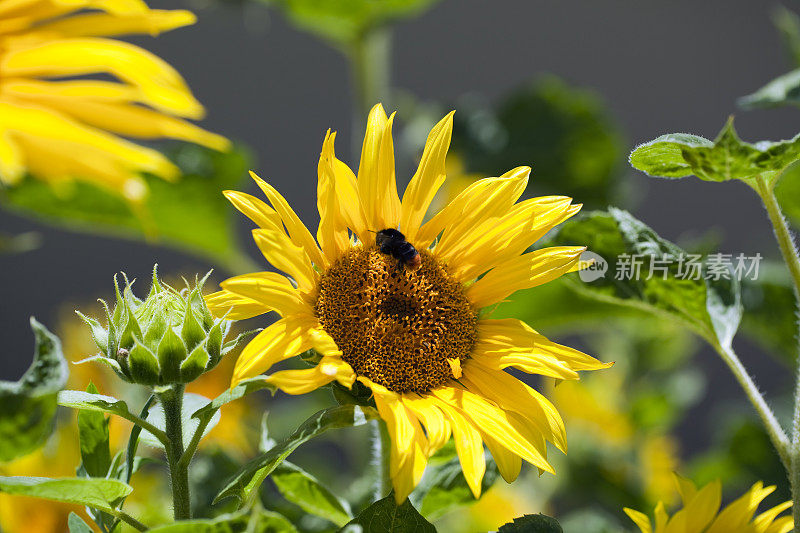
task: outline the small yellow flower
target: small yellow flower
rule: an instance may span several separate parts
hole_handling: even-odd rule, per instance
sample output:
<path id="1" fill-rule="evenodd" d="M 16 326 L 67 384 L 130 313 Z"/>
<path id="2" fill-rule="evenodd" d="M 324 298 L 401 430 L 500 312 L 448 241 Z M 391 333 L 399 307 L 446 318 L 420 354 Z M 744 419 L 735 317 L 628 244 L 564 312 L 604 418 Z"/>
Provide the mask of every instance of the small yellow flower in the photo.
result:
<path id="1" fill-rule="evenodd" d="M 452 132 L 452 112 L 431 130 L 419 166 L 401 200 L 396 187 L 391 117 L 377 104 L 370 113 L 357 176 L 334 155 L 335 132 L 326 134 L 318 167 L 318 207 L 321 219 L 315 240 L 285 200 L 271 185 L 252 175 L 273 206 L 245 193 L 225 191 L 229 201 L 261 227 L 252 233 L 266 260 L 295 280 L 270 272 L 247 274 L 223 281 L 222 290 L 206 298 L 213 313 L 241 320 L 274 310 L 284 317 L 261 332 L 243 350 L 234 370 L 233 383 L 267 372 L 274 364 L 313 348 L 323 356 L 315 369 L 277 371 L 265 379 L 289 394 L 303 394 L 335 381 L 350 388 L 356 381 L 370 389 L 391 438 L 390 473 L 398 502 L 403 501 L 419 482 L 429 457 L 453 437 L 465 477 L 474 495 L 479 497 L 485 466 L 483 446 L 488 446 L 504 479 L 511 483 L 519 474 L 522 459 L 549 473 L 554 471 L 547 459 L 547 440 L 566 452 L 565 428 L 558 412 L 543 395 L 503 370 L 507 368 L 566 380 L 579 378 L 577 371 L 605 368 L 609 366 L 581 352 L 550 341 L 519 320 L 485 318 L 478 311 L 496 304 L 517 290 L 538 286 L 574 269 L 584 247 L 555 247 L 524 253 L 539 237 L 580 210 L 568 197 L 550 196 L 516 202 L 526 188 L 530 168 L 521 166 L 501 176 L 476 181 L 423 225 L 423 219 L 433 198 L 445 180 L 445 160 Z M 421 264 L 406 265 L 376 246 L 376 232 L 398 228 L 419 253 Z"/>
<path id="2" fill-rule="evenodd" d="M 711 482 L 698 490 L 692 482 L 676 475 L 678 490 L 684 507 L 670 517 L 666 511 L 662 501 L 655 507 L 655 528 L 646 514 L 629 508 L 623 509 L 643 533 L 787 533 L 793 529 L 793 521 L 791 515 L 777 516 L 792 506 L 790 500 L 754 516 L 760 503 L 775 490 L 775 486 L 764 487 L 761 481 L 753 485 L 749 491 L 720 511 L 721 497 L 721 485 L 719 481 Z"/>
<path id="3" fill-rule="evenodd" d="M 137 138 L 176 138 L 223 150 L 230 145 L 225 138 L 208 132 L 178 117 L 200 119 L 205 112 L 178 73 L 164 61 L 139 47 L 109 37 L 145 33 L 155 35 L 161 32 L 194 23 L 194 15 L 187 11 L 152 10 L 141 0 L 6 0 L 0 3 L 0 182 L 15 184 L 27 173 L 53 184 L 79 178 L 109 188 L 132 201 L 140 200 L 147 191 L 139 173 L 146 172 L 168 179 L 177 178 L 179 170 L 158 151 L 135 144 L 118 136 Z M 116 81 L 88 79 L 84 76 L 100 74 L 114 77 Z"/>

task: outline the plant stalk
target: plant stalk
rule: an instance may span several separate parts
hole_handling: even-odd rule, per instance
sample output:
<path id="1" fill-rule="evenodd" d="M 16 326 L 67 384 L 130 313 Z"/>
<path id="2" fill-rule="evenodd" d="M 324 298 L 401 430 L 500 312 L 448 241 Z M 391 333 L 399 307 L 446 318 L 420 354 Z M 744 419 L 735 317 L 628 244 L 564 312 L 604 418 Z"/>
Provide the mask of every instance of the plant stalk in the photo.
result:
<path id="1" fill-rule="evenodd" d="M 791 276 L 794 289 L 796 304 L 800 312 L 800 256 L 778 202 L 773 189 L 761 175 L 756 178 L 757 191 L 762 200 L 775 233 L 780 250 Z M 791 444 L 789 448 L 790 461 L 787 466 L 791 487 L 793 504 L 792 508 L 794 523 L 800 525 L 800 350 L 795 363 L 797 370 L 794 398 L 794 410 L 792 424 Z"/>
<path id="2" fill-rule="evenodd" d="M 174 519 L 179 520 L 191 518 L 190 495 L 188 472 L 188 462 L 180 461 L 184 453 L 182 418 L 182 406 L 185 386 L 181 384 L 176 384 L 169 390 L 158 395 L 163 407 L 165 418 L 165 426 L 168 443 L 166 447 L 166 453 L 170 476 L 173 496 Z"/>
<path id="3" fill-rule="evenodd" d="M 372 443 L 373 464 L 376 478 L 374 500 L 377 501 L 387 496 L 391 490 L 390 468 L 389 467 L 391 448 L 391 444 L 387 430 L 381 420 L 373 420 L 370 424 Z"/>

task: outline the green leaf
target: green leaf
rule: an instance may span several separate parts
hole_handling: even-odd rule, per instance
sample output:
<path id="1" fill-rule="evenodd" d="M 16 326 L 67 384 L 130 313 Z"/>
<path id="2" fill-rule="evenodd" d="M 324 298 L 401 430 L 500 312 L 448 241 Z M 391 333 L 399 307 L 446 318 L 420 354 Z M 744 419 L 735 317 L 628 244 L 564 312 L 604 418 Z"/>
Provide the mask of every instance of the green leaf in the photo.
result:
<path id="1" fill-rule="evenodd" d="M 350 526 L 360 526 L 363 533 L 436 533 L 435 527 L 424 518 L 412 505 L 407 498 L 399 507 L 395 501 L 393 492 L 386 497 L 372 504 L 346 525 L 343 531 L 350 531 Z"/>
<path id="2" fill-rule="evenodd" d="M 498 533 L 563 533 L 563 530 L 556 519 L 542 514 L 531 515 L 527 514 L 520 517 L 516 518 L 511 522 L 501 526 L 498 530 Z"/>
<path id="3" fill-rule="evenodd" d="M 529 183 L 529 193 L 566 195 L 586 202 L 589 208 L 603 208 L 617 201 L 620 192 L 619 187 L 624 178 L 627 143 L 606 104 L 595 91 L 573 86 L 558 77 L 550 75 L 528 82 L 507 95 L 495 106 L 476 102 L 474 98 L 456 105 L 451 153 L 462 160 L 466 172 L 480 177 L 493 176 L 500 170 L 507 170 L 522 164 L 533 164 L 532 178 Z"/>
<path id="4" fill-rule="evenodd" d="M 211 519 L 188 520 L 149 529 L 149 533 L 279 533 L 296 533 L 297 529 L 283 516 L 275 512 L 262 510 L 251 516 L 246 513 L 240 513 L 224 515 Z"/>
<path id="5" fill-rule="evenodd" d="M 309 513 L 326 519 L 341 527 L 351 520 L 352 516 L 348 504 L 336 496 L 313 476 L 298 466 L 284 460 L 271 474 L 271 478 L 282 495 L 289 501 L 297 505 Z"/>
<path id="6" fill-rule="evenodd" d="M 330 429 L 364 425 L 368 419 L 376 419 L 380 417 L 374 408 L 351 405 L 343 405 L 319 411 L 305 421 L 286 439 L 268 451 L 254 458 L 244 465 L 232 478 L 227 481 L 222 490 L 217 496 L 214 503 L 229 497 L 235 497 L 244 502 L 254 493 L 269 474 L 300 445 L 309 440 Z"/>
<path id="7" fill-rule="evenodd" d="M 68 374 L 67 363 L 63 356 L 59 339 L 33 318 L 30 321 L 35 339 L 35 350 L 32 364 L 18 382 L 0 381 L 0 462 L 10 461 L 35 450 L 47 439 L 53 428 L 57 408 L 56 399 L 57 392 L 65 385 Z"/>
<path id="8" fill-rule="evenodd" d="M 104 477 L 108 474 L 111 463 L 109 432 L 109 419 L 105 417 L 103 413 L 95 410 L 79 410 L 78 419 L 79 437 L 82 465 L 89 477 Z M 86 392 L 92 394 L 97 394 L 98 390 L 94 384 L 90 383 Z"/>
<path id="9" fill-rule="evenodd" d="M 75 512 L 70 512 L 68 520 L 69 533 L 94 533 L 92 528 L 79 516 Z"/>
<path id="10" fill-rule="evenodd" d="M 273 392 L 277 389 L 273 385 L 265 381 L 264 376 L 258 376 L 244 380 L 234 387 L 227 390 L 213 400 L 207 403 L 193 413 L 192 418 L 203 420 L 209 419 L 214 416 L 221 407 L 229 402 L 234 401 L 250 393 L 267 388 Z"/>
<path id="11" fill-rule="evenodd" d="M 413 17 L 423 12 L 439 0 L 383 0 L 379 2 L 368 0 L 339 0 L 335 2 L 322 2 L 315 0 L 261 0 L 268 4 L 279 7 L 291 23 L 303 30 L 338 44 L 350 44 L 369 30 L 380 25 L 384 25 L 394 20 Z"/>
<path id="12" fill-rule="evenodd" d="M 753 93 L 738 99 L 737 104 L 744 109 L 766 108 L 777 107 L 788 105 L 800 106 L 800 69 L 795 69 L 774 79 Z"/>
<path id="13" fill-rule="evenodd" d="M 41 245 L 42 239 L 40 234 L 35 232 L 27 232 L 15 235 L 10 235 L 6 233 L 0 233 L 0 254 L 10 254 L 23 253 L 37 249 Z"/>
<path id="14" fill-rule="evenodd" d="M 112 479 L 86 478 L 61 478 L 57 479 L 34 477 L 0 477 L 0 492 L 9 494 L 26 496 L 73 504 L 83 505 L 113 514 L 118 503 L 132 491 L 132 487 L 120 481 Z"/>
<path id="15" fill-rule="evenodd" d="M 191 440 L 201 421 L 191 416 L 197 411 L 209 403 L 209 399 L 198 394 L 190 393 L 185 393 L 183 397 L 182 412 L 182 418 L 183 440 L 184 444 L 188 444 Z M 156 427 L 165 431 L 165 419 L 163 407 L 160 403 L 149 410 L 147 417 L 147 421 L 151 423 Z M 157 448 L 164 448 L 159 440 L 148 431 L 144 429 L 140 437 L 141 441 L 149 446 Z M 220 415 L 217 411 L 204 429 L 203 437 L 219 422 Z"/>
<path id="16" fill-rule="evenodd" d="M 787 9 L 783 6 L 777 6 L 772 15 L 773 22 L 781 37 L 784 47 L 792 59 L 795 67 L 800 67 L 800 17 L 795 13 Z"/>
<path id="17" fill-rule="evenodd" d="M 111 396 L 74 390 L 65 390 L 58 393 L 58 404 L 62 406 L 82 410 L 100 412 L 112 414 L 126 418 L 131 414 L 126 403 Z"/>
<path id="18" fill-rule="evenodd" d="M 764 141 L 752 144 L 741 141 L 734 128 L 732 116 L 713 142 L 699 136 L 684 134 L 668 134 L 639 146 L 630 154 L 629 161 L 633 167 L 655 177 L 678 178 L 693 175 L 707 181 L 726 181 L 734 179 L 742 180 L 762 175 L 769 179 L 793 162 L 800 159 L 800 134 L 789 140 L 776 142 Z"/>
<path id="19" fill-rule="evenodd" d="M 476 501 L 465 479 L 459 459 L 456 455 L 454 445 L 450 444 L 441 450 L 431 460 L 420 483 L 413 494 L 411 499 L 415 504 L 421 500 L 420 511 L 427 519 L 434 520 L 442 516 L 460 505 L 472 504 Z M 486 471 L 482 479 L 482 495 L 493 485 L 499 474 L 495 463 L 490 453 L 485 451 Z"/>
<path id="20" fill-rule="evenodd" d="M 220 192 L 225 189 L 237 188 L 243 180 L 250 165 L 250 156 L 243 147 L 237 146 L 230 152 L 223 153 L 190 144 L 176 143 L 167 155 L 180 167 L 184 174 L 179 181 L 173 183 L 151 176 L 145 177 L 150 193 L 141 207 L 133 207 L 115 194 L 82 181 L 73 183 L 67 190 L 55 190 L 44 182 L 28 177 L 18 185 L 4 189 L 0 198 L 7 208 L 63 228 L 158 242 L 214 260 L 219 264 L 232 265 L 241 255 L 236 245 L 235 226 L 238 217 Z"/>
<path id="21" fill-rule="evenodd" d="M 786 168 L 782 173 L 774 191 L 782 210 L 790 223 L 796 228 L 800 228 L 800 163 L 795 163 Z"/>
<path id="22" fill-rule="evenodd" d="M 563 224 L 554 240 L 559 244 L 582 244 L 608 262 L 608 269 L 604 276 L 590 282 L 582 282 L 574 277 L 569 278 L 572 286 L 582 294 L 603 301 L 627 306 L 676 319 L 711 342 L 717 342 L 722 346 L 729 346 L 738 327 L 742 312 L 739 284 L 730 270 L 726 270 L 729 280 L 711 271 L 708 263 L 701 264 L 698 257 L 697 280 L 687 266 L 692 258 L 678 246 L 660 237 L 650 228 L 625 211 L 612 208 L 607 212 L 593 212 Z M 639 274 L 635 274 L 635 263 L 641 264 Z M 648 279 L 652 265 L 654 275 Z"/>

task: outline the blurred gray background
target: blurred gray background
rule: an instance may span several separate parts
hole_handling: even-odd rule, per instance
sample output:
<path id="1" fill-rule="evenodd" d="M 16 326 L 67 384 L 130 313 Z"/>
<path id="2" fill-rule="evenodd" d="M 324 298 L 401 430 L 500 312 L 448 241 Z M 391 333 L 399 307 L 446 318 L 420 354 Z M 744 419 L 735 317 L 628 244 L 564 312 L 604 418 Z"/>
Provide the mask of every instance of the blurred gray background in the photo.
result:
<path id="1" fill-rule="evenodd" d="M 594 89 L 605 99 L 633 146 L 664 133 L 682 131 L 714 138 L 729 114 L 737 113 L 737 130 L 745 140 L 788 138 L 800 131 L 797 110 L 737 111 L 734 101 L 790 68 L 770 19 L 770 9 L 778 4 L 736 0 L 654 2 L 650 1 L 508 1 L 446 0 L 418 18 L 398 24 L 395 34 L 393 79 L 395 86 L 409 90 L 423 100 L 453 101 L 465 93 L 476 92 L 493 99 L 538 73 L 553 73 L 574 84 Z M 289 27 L 281 15 L 260 5 L 229 5 L 198 10 L 199 24 L 152 38 L 135 40 L 177 67 L 209 111 L 204 127 L 248 144 L 257 152 L 257 172 L 278 188 L 309 224 L 316 224 L 316 165 L 324 132 L 329 127 L 340 131 L 338 154 L 348 161 L 351 109 L 349 78 L 344 58 L 316 38 Z M 62 306 L 110 296 L 112 275 L 123 268 L 130 276 L 146 279 L 155 261 L 164 273 L 203 272 L 214 266 L 177 252 L 128 241 L 61 231 L 0 211 L 0 227 L 6 232 L 41 231 L 44 245 L 32 252 L 0 256 L 0 333 L 2 340 L 0 378 L 16 379 L 29 364 L 33 343 L 27 319 L 31 314 L 52 327 Z M 777 256 L 778 250 L 757 197 L 741 183 L 709 184 L 693 178 L 674 182 L 654 180 L 632 171 L 629 176 L 641 200 L 634 214 L 669 240 L 710 227 L 723 230 L 721 252 Z M 792 376 L 753 347 L 738 342 L 742 358 L 768 393 L 786 389 Z M 709 394 L 718 399 L 740 397 L 733 377 L 716 355 L 705 349 L 697 359 L 710 378 Z M 152 8 L 198 7 L 186 0 L 150 1 Z M 691 413 L 693 425 L 708 419 L 707 400 Z M 250 222 L 241 217 L 241 239 L 249 239 Z"/>

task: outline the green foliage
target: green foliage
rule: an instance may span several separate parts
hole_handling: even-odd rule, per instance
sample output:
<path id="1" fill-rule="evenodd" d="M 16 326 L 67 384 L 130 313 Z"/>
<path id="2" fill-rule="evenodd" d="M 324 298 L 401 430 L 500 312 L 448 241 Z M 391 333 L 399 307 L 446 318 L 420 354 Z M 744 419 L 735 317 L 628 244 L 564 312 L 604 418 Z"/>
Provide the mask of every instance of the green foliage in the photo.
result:
<path id="1" fill-rule="evenodd" d="M 780 35 L 787 53 L 791 57 L 793 65 L 800 68 L 800 17 L 795 13 L 782 6 L 778 6 L 774 11 L 772 16 L 773 22 Z"/>
<path id="2" fill-rule="evenodd" d="M 557 520 L 551 517 L 541 514 L 531 515 L 527 514 L 520 517 L 516 518 L 510 523 L 505 524 L 498 529 L 498 533 L 564 533 Z"/>
<path id="3" fill-rule="evenodd" d="M 482 176 L 493 176 L 500 172 L 525 164 L 533 165 L 532 177 L 529 187 L 538 194 L 555 194 L 572 196 L 588 203 L 590 208 L 604 208 L 615 201 L 623 171 L 625 143 L 619 129 L 600 97 L 594 91 L 572 87 L 555 76 L 547 76 L 524 86 L 503 98 L 494 109 L 471 101 L 459 106 L 454 118 L 452 151 L 462 158 L 467 171 Z"/>
<path id="4" fill-rule="evenodd" d="M 371 0 L 341 0 L 334 2 L 327 2 L 316 0 L 261 0 L 267 4 L 279 7 L 291 23 L 305 31 L 338 44 L 351 44 L 372 29 L 400 19 L 413 17 L 425 11 L 439 0 L 383 0 L 379 2 Z"/>
<path id="5" fill-rule="evenodd" d="M 476 501 L 465 479 L 460 462 L 456 454 L 454 445 L 451 440 L 446 446 L 430 459 L 424 475 L 411 497 L 411 501 L 419 508 L 422 515 L 431 520 L 435 520 L 459 506 L 472 504 Z M 497 479 L 499 472 L 489 451 L 485 452 L 486 470 L 481 482 L 482 494 L 492 486 Z"/>
<path id="6" fill-rule="evenodd" d="M 667 134 L 639 146 L 630 154 L 629 161 L 633 167 L 655 177 L 678 178 L 694 175 L 706 181 L 726 181 L 734 179 L 744 180 L 761 175 L 770 181 L 782 170 L 800 157 L 800 134 L 790 140 L 773 142 L 763 141 L 753 144 L 741 141 L 734 128 L 732 116 L 713 142 L 702 137 L 686 134 Z"/>
<path id="7" fill-rule="evenodd" d="M 790 223 L 797 228 L 800 228 L 800 163 L 794 163 L 785 169 L 782 173 L 778 182 L 774 189 L 774 192 L 785 215 Z"/>
<path id="8" fill-rule="evenodd" d="M 676 245 L 659 237 L 654 231 L 625 211 L 612 208 L 607 212 L 594 212 L 563 224 L 555 239 L 560 244 L 585 244 L 589 250 L 602 256 L 610 264 L 606 276 L 589 283 L 581 283 L 573 279 L 573 286 L 583 294 L 607 302 L 630 306 L 662 316 L 667 316 L 678 320 L 709 340 L 724 346 L 729 345 L 735 335 L 741 316 L 740 288 L 730 272 L 731 279 L 713 279 L 704 265 L 699 279 L 678 276 L 682 258 L 687 254 Z M 635 255 L 643 256 L 645 260 L 639 276 L 617 276 L 622 258 L 627 257 L 631 266 Z M 648 280 L 650 260 L 665 261 L 665 272 L 658 271 Z"/>
<path id="9" fill-rule="evenodd" d="M 737 102 L 739 106 L 746 109 L 778 107 L 786 105 L 792 105 L 796 106 L 800 105 L 800 69 L 796 69 L 777 77 L 753 93 L 749 95 L 742 97 Z"/>
<path id="10" fill-rule="evenodd" d="M 45 499 L 65 503 L 84 505 L 113 514 L 117 504 L 133 490 L 130 486 L 120 481 L 113 479 L 91 478 L 64 478 L 56 479 L 36 477 L 0 477 L 0 492 Z"/>
<path id="11" fill-rule="evenodd" d="M 436 529 L 416 510 L 407 498 L 399 507 L 395 501 L 393 492 L 386 497 L 377 501 L 365 509 L 342 529 L 343 532 L 358 531 L 365 533 L 435 533 Z M 354 527 L 359 525 L 361 529 Z"/>
<path id="12" fill-rule="evenodd" d="M 272 473 L 270 478 L 275 484 L 280 493 L 289 501 L 297 505 L 309 513 L 326 519 L 341 527 L 351 520 L 352 516 L 349 506 L 346 501 L 339 498 L 323 485 L 313 476 L 298 466 L 284 460 Z"/>
<path id="13" fill-rule="evenodd" d="M 33 363 L 18 382 L 0 381 L 0 464 L 31 452 L 40 446 L 50 434 L 54 423 L 57 405 L 56 401 L 58 391 L 65 385 L 68 374 L 67 363 L 63 356 L 59 339 L 33 318 L 30 321 L 35 337 L 35 348 Z"/>
<path id="14" fill-rule="evenodd" d="M 262 510 L 257 510 L 252 513 L 240 513 L 220 516 L 213 519 L 188 520 L 149 529 L 153 533 L 297 533 L 296 528 L 283 516 L 274 512 Z"/>
<path id="15" fill-rule="evenodd" d="M 79 516 L 73 512 L 69 513 L 68 521 L 69 533 L 93 533 L 92 528 Z"/>
<path id="16" fill-rule="evenodd" d="M 95 410 L 78 410 L 78 423 L 80 447 L 83 468 L 89 477 L 105 477 L 111 466 L 111 461 L 109 435 L 109 421 L 102 412 Z M 86 392 L 90 394 L 98 394 L 98 389 L 90 382 Z"/>
<path id="17" fill-rule="evenodd" d="M 369 419 L 380 418 L 374 408 L 350 405 L 342 405 L 317 412 L 305 421 L 286 439 L 266 452 L 257 456 L 244 465 L 232 478 L 228 480 L 214 501 L 216 502 L 229 497 L 235 497 L 243 502 L 248 500 L 269 474 L 299 446 L 329 429 L 358 426 L 365 424 Z"/>
<path id="18" fill-rule="evenodd" d="M 194 413 L 209 403 L 209 399 L 198 394 L 190 393 L 185 393 L 183 397 L 182 408 L 181 426 L 183 433 L 183 443 L 188 444 L 192 439 L 200 424 L 199 420 L 193 417 Z M 164 409 L 160 402 L 148 411 L 147 420 L 157 428 L 162 430 L 166 430 L 166 425 Z M 140 436 L 140 441 L 152 447 L 161 448 L 163 446 L 159 439 L 155 437 L 152 433 L 145 429 Z M 220 418 L 220 414 L 218 410 L 204 427 L 202 436 L 205 436 L 218 422 Z"/>
<path id="19" fill-rule="evenodd" d="M 57 226 L 85 232 L 114 235 L 157 242 L 211 259 L 217 264 L 231 266 L 242 257 L 235 238 L 236 215 L 220 192 L 225 189 L 236 188 L 242 181 L 250 164 L 250 156 L 243 147 L 237 147 L 229 152 L 219 152 L 188 143 L 178 144 L 167 155 L 184 172 L 179 181 L 173 183 L 151 176 L 145 176 L 150 193 L 142 205 L 131 205 L 113 193 L 82 181 L 75 182 L 66 190 L 56 190 L 44 182 L 29 177 L 14 187 L 3 190 L 0 199 L 7 208 Z"/>
<path id="20" fill-rule="evenodd" d="M 81 362 L 98 361 L 110 366 L 124 381 L 154 386 L 190 382 L 217 365 L 223 355 L 232 350 L 247 333 L 225 342 L 232 321 L 216 319 L 211 315 L 202 294 L 203 286 L 208 276 L 179 291 L 159 281 L 156 267 L 154 267 L 150 292 L 144 301 L 138 298 L 131 291 L 131 283 L 123 273 L 126 284 L 121 294 L 115 277 L 116 304 L 112 313 L 106 303 L 101 300 L 106 312 L 106 326 L 101 325 L 99 321 L 77 312 L 91 329 L 93 339 L 102 353 Z"/>
<path id="21" fill-rule="evenodd" d="M 37 248 L 41 245 L 41 238 L 40 234 L 33 232 L 27 232 L 15 235 L 11 235 L 4 233 L 0 233 L 0 255 L 5 254 L 10 254 L 21 253 L 33 250 Z"/>

